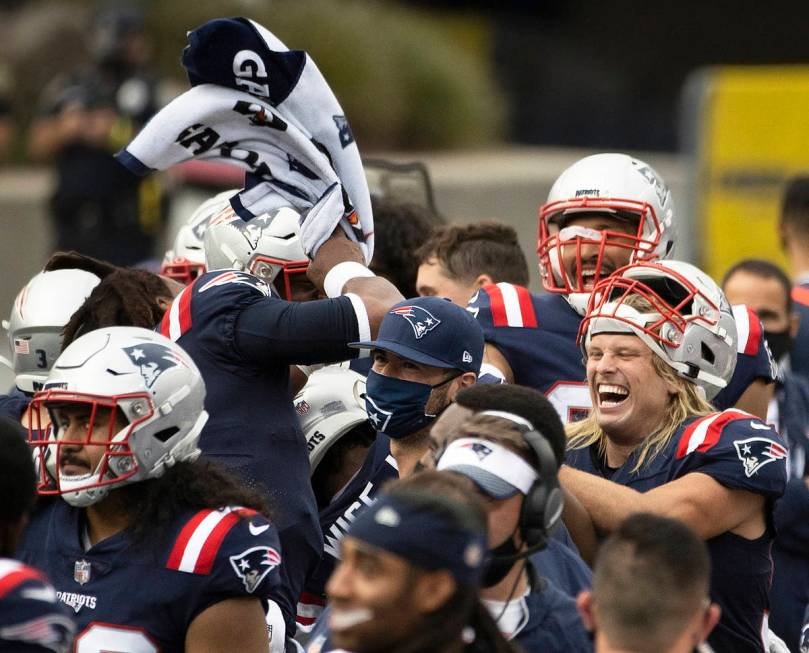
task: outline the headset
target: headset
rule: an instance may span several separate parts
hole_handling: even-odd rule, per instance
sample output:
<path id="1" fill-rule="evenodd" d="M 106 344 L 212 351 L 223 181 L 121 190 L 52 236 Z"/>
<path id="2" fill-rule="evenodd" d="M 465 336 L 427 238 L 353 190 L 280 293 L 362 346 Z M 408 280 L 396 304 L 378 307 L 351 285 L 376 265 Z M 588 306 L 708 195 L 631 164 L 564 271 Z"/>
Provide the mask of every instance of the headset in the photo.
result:
<path id="1" fill-rule="evenodd" d="M 546 438 L 525 418 L 510 412 L 494 410 L 486 410 L 477 414 L 491 416 L 509 420 L 520 428 L 523 438 L 536 455 L 539 465 L 538 476 L 524 498 L 518 525 L 524 541 L 529 548 L 514 558 L 522 558 L 546 547 L 549 538 L 560 524 L 564 502 L 563 493 L 557 478 L 558 465 L 552 449 Z"/>

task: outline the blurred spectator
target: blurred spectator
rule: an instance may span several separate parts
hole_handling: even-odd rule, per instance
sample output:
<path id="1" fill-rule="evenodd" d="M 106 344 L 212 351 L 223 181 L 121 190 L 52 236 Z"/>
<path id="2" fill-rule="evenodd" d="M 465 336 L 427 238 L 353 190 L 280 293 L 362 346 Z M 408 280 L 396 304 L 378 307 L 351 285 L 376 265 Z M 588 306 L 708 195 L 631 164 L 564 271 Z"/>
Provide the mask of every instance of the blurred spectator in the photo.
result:
<path id="1" fill-rule="evenodd" d="M 144 180 L 136 178 L 114 161 L 112 155 L 129 140 L 157 109 L 157 81 L 147 70 L 151 55 L 151 47 L 140 11 L 117 9 L 99 15 L 92 33 L 93 62 L 65 78 L 54 79 L 46 88 L 41 99 L 41 114 L 32 124 L 28 146 L 30 157 L 55 163 L 57 177 L 56 188 L 50 204 L 57 249 L 74 250 L 122 265 L 131 265 L 152 257 L 154 242 L 162 214 L 160 189 L 154 177 Z"/>
<path id="2" fill-rule="evenodd" d="M 500 282 L 506 282 L 526 287 L 529 282 L 528 266 L 514 229 L 507 225 L 493 221 L 465 225 L 447 225 L 436 230 L 432 235 L 416 252 L 418 271 L 416 287 L 419 296 L 431 295 L 449 298 L 456 304 L 465 307 L 469 298 L 482 286 Z"/>
<path id="3" fill-rule="evenodd" d="M 790 371 L 790 349 L 799 324 L 790 295 L 791 285 L 788 276 L 777 266 L 764 260 L 748 259 L 735 264 L 726 274 L 722 286 L 731 304 L 744 303 L 758 313 L 768 342 L 780 366 L 775 395 L 768 412 L 768 422 L 775 425 L 781 436 L 789 445 L 788 472 L 791 478 L 783 498 L 777 505 L 775 513 L 777 532 L 772 551 L 774 570 L 770 599 L 769 627 L 794 651 L 798 648 L 804 608 L 809 602 L 809 492 L 806 461 L 809 448 L 809 382 Z"/>
<path id="4" fill-rule="evenodd" d="M 428 208 L 419 204 L 407 203 L 394 199 L 372 196 L 372 202 L 376 240 L 374 256 L 370 266 L 374 273 L 391 281 L 405 297 L 417 297 L 416 280 L 418 265 L 415 254 L 416 249 L 429 237 L 434 228 L 443 222 Z"/>
<path id="5" fill-rule="evenodd" d="M 580 593 L 577 603 L 584 621 L 595 634 L 595 653 L 630 651 L 638 653 L 690 653 L 703 642 L 719 620 L 720 608 L 709 600 L 710 562 L 707 546 L 681 522 L 645 513 L 639 513 L 627 519 L 601 546 L 594 571 L 593 590 Z"/>
<path id="6" fill-rule="evenodd" d="M 790 180 L 785 189 L 782 201 L 779 225 L 779 231 L 782 247 L 787 257 L 794 284 L 792 295 L 797 313 L 800 319 L 797 332 L 793 342 L 791 363 L 794 372 L 809 378 L 809 176 L 796 176 Z"/>

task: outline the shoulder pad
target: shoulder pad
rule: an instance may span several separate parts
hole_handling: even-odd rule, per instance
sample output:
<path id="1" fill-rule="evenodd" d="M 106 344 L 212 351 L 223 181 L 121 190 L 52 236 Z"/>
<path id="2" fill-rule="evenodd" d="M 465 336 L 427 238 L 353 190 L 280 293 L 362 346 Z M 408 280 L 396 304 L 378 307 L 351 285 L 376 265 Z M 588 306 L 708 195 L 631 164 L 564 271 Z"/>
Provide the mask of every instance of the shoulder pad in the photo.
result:
<path id="1" fill-rule="evenodd" d="M 468 310 L 480 321 L 486 326 L 490 325 L 494 327 L 512 327 L 537 328 L 537 319 L 531 295 L 527 288 L 504 282 L 483 286 L 470 300 L 468 304 Z"/>
<path id="2" fill-rule="evenodd" d="M 738 353 L 755 356 L 759 350 L 760 344 L 763 339 L 763 334 L 759 318 L 756 312 L 746 305 L 733 305 L 732 310 L 736 325 L 738 337 L 737 348 Z"/>
<path id="3" fill-rule="evenodd" d="M 678 443 L 676 454 L 678 460 L 694 452 L 705 453 L 718 443 L 723 431 L 728 424 L 738 420 L 752 420 L 759 421 L 756 417 L 748 413 L 734 409 L 728 409 L 721 412 L 713 413 L 695 420 L 684 429 Z M 761 424 L 766 430 L 773 430 L 769 427 Z"/>
<path id="4" fill-rule="evenodd" d="M 254 510 L 238 507 L 230 507 L 218 510 L 207 509 L 199 511 L 185 523 L 174 543 L 166 563 L 167 568 L 187 573 L 202 574 L 210 574 L 222 543 L 228 533 L 243 517 L 258 514 Z"/>
<path id="5" fill-rule="evenodd" d="M 23 583 L 33 580 L 44 582 L 45 580 L 43 575 L 35 569 L 15 560 L 5 559 L 0 559 L 0 600 L 12 592 Z"/>
<path id="6" fill-rule="evenodd" d="M 723 453 L 730 451 L 742 462 L 746 477 L 750 477 L 766 464 L 787 458 L 787 450 L 775 429 L 771 426 L 764 423 L 757 417 L 739 410 L 730 409 L 695 420 L 684 430 L 677 447 L 677 458 L 680 459 L 694 452 L 706 453 L 715 447 Z"/>

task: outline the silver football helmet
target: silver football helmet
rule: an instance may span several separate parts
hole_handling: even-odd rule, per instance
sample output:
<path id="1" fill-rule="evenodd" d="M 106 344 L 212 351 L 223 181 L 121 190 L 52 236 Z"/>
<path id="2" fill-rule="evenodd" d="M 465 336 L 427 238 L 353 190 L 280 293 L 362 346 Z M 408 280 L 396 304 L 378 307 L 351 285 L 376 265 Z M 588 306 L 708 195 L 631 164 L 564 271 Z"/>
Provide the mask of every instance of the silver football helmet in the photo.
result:
<path id="1" fill-rule="evenodd" d="M 204 408 L 205 384 L 194 362 L 177 344 L 155 332 L 137 327 L 109 327 L 90 332 L 71 343 L 55 362 L 43 390 L 36 393 L 32 402 L 29 435 L 31 445 L 37 450 L 40 467 L 40 494 L 60 494 L 73 506 L 86 506 L 101 501 L 113 488 L 160 476 L 176 462 L 194 460 L 199 456 L 198 439 L 208 417 Z M 39 428 L 46 423 L 42 411 L 48 411 L 52 427 Z"/>
<path id="2" fill-rule="evenodd" d="M 661 261 L 653 263 L 641 263 L 624 267 L 596 285 L 591 295 L 587 312 L 579 329 L 579 340 L 585 350 L 591 338 L 598 333 L 626 332 L 635 334 L 681 377 L 701 387 L 710 401 L 730 380 L 736 365 L 738 336 L 732 309 L 720 287 L 706 274 L 693 265 L 679 261 Z"/>
<path id="3" fill-rule="evenodd" d="M 100 280 L 96 275 L 79 269 L 63 269 L 38 273 L 17 295 L 8 320 L 4 325 L 7 330 L 15 377 L 15 384 L 23 392 L 32 393 L 40 388 L 48 376 L 50 368 L 61 352 L 62 344 L 62 331 L 72 315 L 81 306 Z"/>
<path id="4" fill-rule="evenodd" d="M 212 217 L 218 213 L 231 197 L 237 193 L 238 189 L 224 191 L 205 201 L 196 209 L 178 231 L 171 249 L 165 253 L 161 269 L 161 274 L 187 285 L 206 271 L 203 236 L 209 221 Z"/>
<path id="5" fill-rule="evenodd" d="M 304 387 L 295 397 L 293 402 L 306 440 L 312 474 L 332 446 L 344 435 L 357 426 L 368 421 L 364 397 L 366 381 L 362 375 L 347 368 L 339 366 L 327 366 L 313 373 Z"/>
<path id="6" fill-rule="evenodd" d="M 305 274 L 310 262 L 304 253 L 300 238 L 300 216 L 294 209 L 285 206 L 247 221 L 237 215 L 228 202 L 224 202 L 220 210 L 209 222 L 204 235 L 204 247 L 207 270 L 234 269 L 248 272 L 273 285 L 278 293 L 286 299 L 292 299 L 293 276 Z"/>
<path id="7" fill-rule="evenodd" d="M 537 251 L 543 286 L 546 290 L 565 294 L 586 293 L 610 272 L 601 270 L 604 247 L 619 247 L 629 250 L 629 264 L 666 258 L 671 253 L 675 238 L 674 207 L 670 191 L 658 173 L 645 162 L 624 154 L 604 153 L 585 157 L 567 168 L 557 179 L 550 190 L 546 203 L 540 207 Z M 566 221 L 576 214 L 595 214 L 602 213 L 637 223 L 636 233 L 631 234 L 614 231 L 595 231 L 575 226 L 565 227 Z M 595 245 L 601 248 L 594 270 L 584 271 L 579 249 L 581 245 Z M 572 279 L 562 265 L 562 247 L 577 247 L 577 274 Z"/>

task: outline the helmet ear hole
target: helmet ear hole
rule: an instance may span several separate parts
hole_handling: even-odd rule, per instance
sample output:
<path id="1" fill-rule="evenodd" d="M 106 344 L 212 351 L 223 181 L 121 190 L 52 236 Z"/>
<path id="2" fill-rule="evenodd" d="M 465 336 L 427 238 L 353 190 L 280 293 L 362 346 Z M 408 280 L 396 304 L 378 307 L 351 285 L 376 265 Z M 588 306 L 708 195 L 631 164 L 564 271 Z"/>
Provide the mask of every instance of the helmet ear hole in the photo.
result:
<path id="1" fill-rule="evenodd" d="M 707 343 L 701 342 L 701 349 L 702 357 L 708 364 L 713 365 L 715 361 L 715 357 L 714 352 L 705 344 Z"/>
<path id="2" fill-rule="evenodd" d="M 170 427 L 157 432 L 152 436 L 161 442 L 165 443 L 166 442 L 177 433 L 179 432 L 179 428 L 175 427 Z"/>

